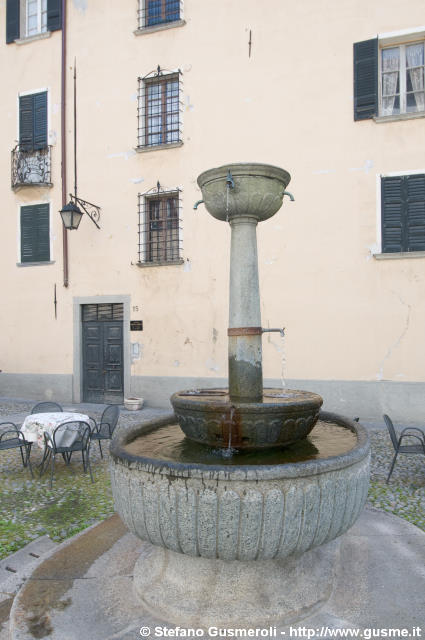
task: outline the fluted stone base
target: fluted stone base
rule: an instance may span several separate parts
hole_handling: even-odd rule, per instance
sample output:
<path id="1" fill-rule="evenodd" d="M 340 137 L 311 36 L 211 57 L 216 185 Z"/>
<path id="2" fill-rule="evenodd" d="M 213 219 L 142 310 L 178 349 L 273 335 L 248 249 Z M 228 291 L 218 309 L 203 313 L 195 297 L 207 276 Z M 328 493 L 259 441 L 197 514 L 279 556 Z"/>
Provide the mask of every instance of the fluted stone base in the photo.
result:
<path id="1" fill-rule="evenodd" d="M 157 616 L 172 623 L 203 627 L 240 625 L 242 620 L 245 626 L 265 626 L 276 622 L 285 623 L 295 622 L 314 612 L 327 601 L 332 591 L 334 571 L 339 548 L 337 540 L 298 556 L 294 555 L 283 560 L 272 560 L 243 562 L 237 561 L 229 562 L 216 559 L 196 558 L 146 543 L 134 569 L 134 590 L 144 606 Z"/>

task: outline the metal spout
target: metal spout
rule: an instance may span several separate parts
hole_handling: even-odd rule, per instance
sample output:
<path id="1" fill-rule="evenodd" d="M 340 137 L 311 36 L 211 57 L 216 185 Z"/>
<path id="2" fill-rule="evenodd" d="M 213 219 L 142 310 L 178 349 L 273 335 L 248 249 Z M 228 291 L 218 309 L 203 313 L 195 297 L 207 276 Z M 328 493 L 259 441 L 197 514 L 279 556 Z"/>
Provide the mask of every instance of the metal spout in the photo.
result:
<path id="1" fill-rule="evenodd" d="M 235 186 L 232 174 L 231 173 L 230 169 L 229 168 L 226 179 L 226 184 L 227 188 L 232 188 L 232 190 Z"/>
<path id="2" fill-rule="evenodd" d="M 193 209 L 196 210 L 197 210 L 198 206 L 202 203 L 204 203 L 204 200 L 199 200 L 194 204 Z"/>
<path id="3" fill-rule="evenodd" d="M 285 333 L 285 328 L 263 328 L 262 331 L 262 333 L 269 332 L 279 332 L 282 338 L 284 337 Z"/>
<path id="4" fill-rule="evenodd" d="M 293 195 L 289 192 L 288 191 L 284 191 L 282 195 L 283 198 L 285 195 L 289 196 L 289 197 L 291 201 L 295 201 L 295 199 Z"/>

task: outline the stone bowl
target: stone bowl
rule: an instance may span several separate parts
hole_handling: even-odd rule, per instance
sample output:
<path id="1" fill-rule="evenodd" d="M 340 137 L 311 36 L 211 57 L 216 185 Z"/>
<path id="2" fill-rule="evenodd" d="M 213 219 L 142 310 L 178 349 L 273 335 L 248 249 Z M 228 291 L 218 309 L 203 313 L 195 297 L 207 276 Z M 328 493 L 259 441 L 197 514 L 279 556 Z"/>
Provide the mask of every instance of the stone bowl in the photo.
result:
<path id="1" fill-rule="evenodd" d="M 213 559 L 251 561 L 281 558 L 301 553 L 330 541 L 344 533 L 356 520 L 366 500 L 369 478 L 370 445 L 366 430 L 358 423 L 332 413 L 320 412 L 320 419 L 333 422 L 357 434 L 357 445 L 346 453 L 327 458 L 280 465 L 215 466 L 174 462 L 135 456 L 124 450 L 125 445 L 144 433 L 175 422 L 174 416 L 137 425 L 122 426 L 114 435 L 111 445 L 111 477 L 116 510 L 129 530 L 141 539 L 181 554 Z"/>
<path id="2" fill-rule="evenodd" d="M 359 425 L 346 418 L 323 412 L 319 417 L 336 423 L 356 433 L 358 443 L 346 453 L 328 458 L 280 465 L 231 466 L 188 464 L 132 455 L 124 447 L 136 438 L 157 428 L 175 423 L 174 415 L 140 425 L 121 426 L 115 433 L 111 445 L 111 478 L 116 510 L 129 530 L 143 541 L 133 572 L 133 589 L 144 611 L 171 623 L 197 627 L 263 627 L 270 624 L 292 624 L 319 610 L 332 594 L 339 555 L 338 537 L 355 522 L 366 500 L 369 480 L 370 447 L 366 431 Z"/>
<path id="3" fill-rule="evenodd" d="M 291 178 L 288 172 L 276 166 L 256 163 L 235 163 L 208 170 L 199 175 L 197 182 L 201 190 L 205 205 L 209 213 L 214 217 L 220 220 L 227 221 L 239 216 L 253 216 L 259 221 L 265 220 L 273 216 L 282 207 L 283 193 Z M 234 184 L 234 188 L 228 188 L 226 180 L 230 170 Z"/>
<path id="4" fill-rule="evenodd" d="M 181 429 L 189 439 L 213 447 L 231 447 L 239 449 L 259 449 L 279 447 L 290 444 L 307 436 L 316 424 L 323 401 L 319 395 L 311 392 L 287 389 L 272 389 L 264 388 L 262 402 L 238 402 L 229 400 L 228 389 L 213 389 L 181 391 L 173 394 L 170 400 Z"/>

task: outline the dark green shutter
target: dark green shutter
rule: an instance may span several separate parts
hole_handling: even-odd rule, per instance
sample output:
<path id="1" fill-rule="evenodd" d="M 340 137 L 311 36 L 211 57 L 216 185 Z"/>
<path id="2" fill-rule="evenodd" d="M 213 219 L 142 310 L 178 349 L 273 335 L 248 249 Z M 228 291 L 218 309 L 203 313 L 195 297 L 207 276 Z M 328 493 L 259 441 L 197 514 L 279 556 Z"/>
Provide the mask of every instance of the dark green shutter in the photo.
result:
<path id="1" fill-rule="evenodd" d="M 19 39 L 20 35 L 20 0 L 7 0 L 6 7 L 6 43 L 10 43 L 17 39 Z"/>
<path id="2" fill-rule="evenodd" d="M 44 149 L 47 145 L 47 92 L 22 96 L 19 98 L 19 143 L 22 151 L 31 151 L 37 149 Z"/>
<path id="3" fill-rule="evenodd" d="M 425 174 L 388 177 L 382 178 L 381 185 L 382 200 L 381 204 L 382 232 L 382 253 L 389 253 L 419 251 L 425 251 Z"/>
<path id="4" fill-rule="evenodd" d="M 34 111 L 34 149 L 44 149 L 47 145 L 47 92 L 36 94 L 33 95 Z"/>
<path id="5" fill-rule="evenodd" d="M 49 218 L 49 204 L 42 204 L 38 205 L 21 206 L 21 262 L 44 262 L 50 260 Z"/>
<path id="6" fill-rule="evenodd" d="M 405 176 L 406 212 L 406 221 L 407 227 L 406 231 L 407 251 L 425 251 L 425 174 Z"/>
<path id="7" fill-rule="evenodd" d="M 354 120 L 358 120 L 369 119 L 378 114 L 378 38 L 354 44 Z"/>
<path id="8" fill-rule="evenodd" d="M 62 0 L 47 0 L 47 28 L 49 31 L 60 30 L 62 26 Z"/>

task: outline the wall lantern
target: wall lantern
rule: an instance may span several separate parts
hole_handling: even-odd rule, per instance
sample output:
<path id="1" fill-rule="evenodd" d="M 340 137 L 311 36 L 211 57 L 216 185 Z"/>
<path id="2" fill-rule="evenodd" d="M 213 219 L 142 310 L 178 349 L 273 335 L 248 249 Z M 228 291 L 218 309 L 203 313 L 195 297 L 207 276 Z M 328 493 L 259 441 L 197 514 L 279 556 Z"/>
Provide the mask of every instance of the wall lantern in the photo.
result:
<path id="1" fill-rule="evenodd" d="M 100 219 L 100 207 L 81 199 L 74 195 L 70 194 L 70 201 L 59 211 L 64 225 L 67 230 L 77 230 L 83 215 L 85 212 L 99 230 L 100 227 L 97 221 Z"/>

